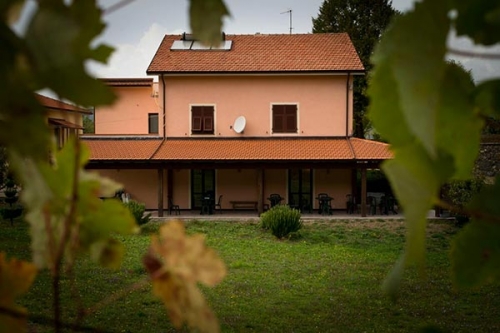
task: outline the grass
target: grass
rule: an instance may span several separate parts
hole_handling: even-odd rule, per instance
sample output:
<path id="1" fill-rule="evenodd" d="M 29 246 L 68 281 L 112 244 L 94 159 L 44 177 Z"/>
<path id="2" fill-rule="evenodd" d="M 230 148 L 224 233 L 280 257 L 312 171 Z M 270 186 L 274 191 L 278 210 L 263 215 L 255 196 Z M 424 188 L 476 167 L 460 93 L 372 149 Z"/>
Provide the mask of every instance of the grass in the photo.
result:
<path id="1" fill-rule="evenodd" d="M 432 221 L 428 229 L 428 264 L 425 278 L 421 279 L 416 271 L 409 269 L 405 275 L 399 299 L 395 302 L 390 301 L 381 290 L 380 285 L 403 249 L 405 228 L 403 221 L 391 220 L 353 221 L 342 220 L 326 222 L 307 222 L 297 239 L 280 241 L 251 223 L 191 221 L 187 223 L 188 233 L 206 233 L 208 245 L 216 249 L 228 267 L 229 274 L 223 282 L 214 288 L 203 288 L 204 293 L 220 321 L 222 332 L 418 332 L 425 324 L 439 327 L 446 332 L 500 332 L 498 313 L 500 306 L 500 284 L 493 284 L 476 290 L 458 291 L 453 288 L 449 275 L 449 262 L 447 256 L 450 238 L 459 230 L 448 222 Z M 89 306 L 113 292 L 121 289 L 146 275 L 139 262 L 149 243 L 149 235 L 158 229 L 157 222 L 144 225 L 142 234 L 122 239 L 128 251 L 122 268 L 114 272 L 99 268 L 85 259 L 75 268 L 77 293 L 66 291 L 63 295 L 65 320 L 70 321 L 77 316 L 74 309 L 78 303 Z M 85 319 L 84 325 L 112 332 L 173 332 L 161 303 L 151 295 L 150 288 L 136 291 Z M 29 259 L 29 238 L 26 225 L 18 221 L 13 228 L 6 222 L 0 222 L 0 251 L 5 251 L 11 256 Z M 50 316 L 50 280 L 46 271 L 38 276 L 32 289 L 20 302 L 35 316 Z M 50 333 L 51 329 L 31 323 L 33 331 Z M 63 285 L 67 291 L 71 283 L 65 278 Z"/>

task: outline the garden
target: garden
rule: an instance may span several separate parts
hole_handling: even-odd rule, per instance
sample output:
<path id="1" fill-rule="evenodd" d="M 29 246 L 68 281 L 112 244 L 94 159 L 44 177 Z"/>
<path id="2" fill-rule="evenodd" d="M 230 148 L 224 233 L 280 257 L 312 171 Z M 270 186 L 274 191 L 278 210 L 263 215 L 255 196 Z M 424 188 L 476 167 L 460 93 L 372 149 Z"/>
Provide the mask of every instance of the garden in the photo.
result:
<path id="1" fill-rule="evenodd" d="M 472 290 L 457 290 L 450 279 L 448 254 L 450 240 L 460 228 L 451 220 L 429 220 L 427 235 L 427 268 L 424 274 L 410 268 L 405 273 L 398 299 L 392 300 L 382 292 L 381 284 L 403 251 L 405 239 L 405 224 L 403 220 L 378 220 L 337 220 L 304 223 L 300 230 L 279 240 L 256 222 L 235 221 L 229 222 L 199 221 L 195 220 L 186 222 L 187 234 L 200 233 L 205 234 L 208 245 L 216 250 L 227 266 L 228 274 L 222 282 L 213 288 L 202 287 L 202 291 L 218 318 L 223 332 L 418 332 L 424 330 L 430 332 L 438 328 L 445 332 L 500 332 L 498 313 L 500 306 L 500 285 L 496 283 Z M 62 319 L 65 324 L 73 324 L 78 317 L 78 308 L 89 308 L 116 292 L 126 290 L 124 297 L 116 300 L 78 322 L 79 329 L 84 331 L 117 332 L 174 332 L 162 303 L 152 295 L 150 286 L 136 290 L 127 288 L 147 275 L 141 261 L 150 243 L 150 236 L 158 231 L 162 222 L 150 222 L 142 225 L 140 234 L 120 238 L 126 249 L 125 260 L 118 270 L 105 269 L 84 258 L 78 261 L 72 272 L 61 281 L 62 297 Z M 52 316 L 51 303 L 51 280 L 49 272 L 45 271 L 38 275 L 31 289 L 19 302 L 29 310 L 29 330 L 36 332 L 51 332 L 53 328 L 48 320 Z M 18 219 L 12 228 L 9 221 L 0 221 L 0 252 L 5 251 L 8 256 L 29 260 L 31 256 L 27 222 Z"/>

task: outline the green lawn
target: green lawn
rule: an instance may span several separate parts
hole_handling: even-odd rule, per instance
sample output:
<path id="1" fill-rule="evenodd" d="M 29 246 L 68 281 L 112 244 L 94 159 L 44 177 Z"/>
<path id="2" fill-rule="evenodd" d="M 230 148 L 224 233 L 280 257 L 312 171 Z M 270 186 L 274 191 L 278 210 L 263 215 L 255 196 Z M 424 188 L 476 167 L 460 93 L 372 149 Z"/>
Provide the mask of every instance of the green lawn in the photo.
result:
<path id="1" fill-rule="evenodd" d="M 471 291 L 455 291 L 450 281 L 447 255 L 450 238 L 458 231 L 450 222 L 431 222 L 429 226 L 428 245 L 428 268 L 424 279 L 420 279 L 416 271 L 408 271 L 403 282 L 400 298 L 392 303 L 381 291 L 380 284 L 404 248 L 404 222 L 374 220 L 370 221 L 342 221 L 307 223 L 296 240 L 278 241 L 252 223 L 194 221 L 187 224 L 189 233 L 205 233 L 210 246 L 216 249 L 227 265 L 229 274 L 221 284 L 212 289 L 203 289 L 209 302 L 219 318 L 223 332 L 417 332 L 423 325 L 434 325 L 446 332 L 500 332 L 500 283 Z M 149 223 L 143 230 L 143 234 L 122 239 L 128 250 L 123 267 L 117 273 L 102 269 L 84 260 L 75 269 L 78 291 L 71 293 L 69 279 L 63 280 L 63 286 L 68 290 L 64 295 L 65 322 L 76 316 L 74 308 L 79 303 L 89 306 L 107 295 L 132 283 L 145 275 L 140 263 L 142 255 L 147 249 L 150 234 L 158 229 L 158 223 Z M 134 292 L 83 321 L 83 325 L 113 332 L 165 332 L 174 331 L 170 326 L 163 307 L 147 289 Z M 26 225 L 19 221 L 13 228 L 6 222 L 0 222 L 0 251 L 25 259 L 30 257 Z M 46 272 L 39 275 L 31 291 L 20 301 L 35 316 L 50 316 L 50 280 Z M 31 328 L 37 332 L 51 332 L 50 328 L 32 323 Z"/>

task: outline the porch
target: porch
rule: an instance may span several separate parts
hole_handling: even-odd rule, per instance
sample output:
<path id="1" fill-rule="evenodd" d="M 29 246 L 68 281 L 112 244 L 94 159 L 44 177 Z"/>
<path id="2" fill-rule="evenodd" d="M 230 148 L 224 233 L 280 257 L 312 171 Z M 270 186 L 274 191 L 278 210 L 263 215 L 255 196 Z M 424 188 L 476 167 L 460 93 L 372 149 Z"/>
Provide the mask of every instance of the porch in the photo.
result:
<path id="1" fill-rule="evenodd" d="M 170 216 L 168 212 L 164 212 L 163 216 L 157 216 L 159 215 L 157 210 L 148 211 L 154 221 L 165 221 L 174 219 L 186 221 L 188 220 L 221 221 L 259 221 L 259 214 L 254 211 L 240 211 L 224 210 L 208 215 L 201 215 L 199 210 L 182 210 L 178 216 L 174 212 Z M 301 214 L 302 221 L 318 221 L 347 220 L 375 220 L 380 219 L 389 220 L 397 220 L 405 218 L 402 213 L 386 215 L 379 214 L 362 216 L 362 214 L 349 214 L 344 210 L 334 210 L 331 215 L 326 215 L 318 214 L 317 210 L 311 213 L 306 212 Z"/>

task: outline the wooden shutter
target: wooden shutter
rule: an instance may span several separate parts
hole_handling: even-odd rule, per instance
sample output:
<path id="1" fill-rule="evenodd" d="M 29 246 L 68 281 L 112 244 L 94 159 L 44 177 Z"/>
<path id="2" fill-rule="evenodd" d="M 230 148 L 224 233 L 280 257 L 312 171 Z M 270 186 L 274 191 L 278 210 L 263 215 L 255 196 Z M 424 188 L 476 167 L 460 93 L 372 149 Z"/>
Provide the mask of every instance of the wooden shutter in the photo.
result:
<path id="1" fill-rule="evenodd" d="M 272 109 L 273 115 L 273 121 L 272 132 L 277 133 L 284 132 L 285 128 L 285 106 L 283 105 L 273 105 Z"/>
<path id="2" fill-rule="evenodd" d="M 203 112 L 203 108 L 198 106 L 193 106 L 192 109 L 192 132 L 198 132 L 202 131 L 202 124 Z"/>
<path id="3" fill-rule="evenodd" d="M 295 105 L 288 105 L 286 106 L 285 115 L 286 120 L 285 123 L 285 127 L 284 131 L 292 133 L 290 132 L 296 133 L 297 131 L 297 106 Z"/>
<path id="4" fill-rule="evenodd" d="M 203 119 L 203 131 L 206 132 L 213 132 L 213 118 L 209 116 L 205 116 Z"/>

